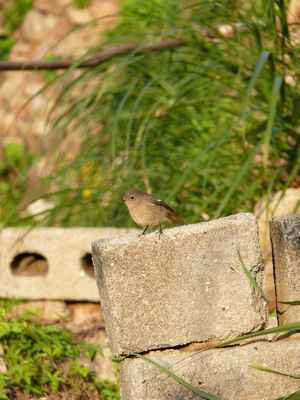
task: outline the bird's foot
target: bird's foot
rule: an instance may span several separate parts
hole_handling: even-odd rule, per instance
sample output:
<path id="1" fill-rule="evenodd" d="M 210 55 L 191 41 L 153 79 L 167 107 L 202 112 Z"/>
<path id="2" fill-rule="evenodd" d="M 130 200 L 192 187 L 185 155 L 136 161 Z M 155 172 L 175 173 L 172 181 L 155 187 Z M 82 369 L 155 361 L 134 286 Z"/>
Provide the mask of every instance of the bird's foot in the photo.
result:
<path id="1" fill-rule="evenodd" d="M 159 234 L 159 238 L 160 240 L 162 233 L 163 235 L 163 231 L 161 226 L 160 224 L 160 229 L 157 231 L 155 232 Z"/>
<path id="2" fill-rule="evenodd" d="M 144 228 L 143 232 L 138 235 L 140 237 L 146 234 L 147 232 L 146 233 L 148 226 L 148 225 Z"/>

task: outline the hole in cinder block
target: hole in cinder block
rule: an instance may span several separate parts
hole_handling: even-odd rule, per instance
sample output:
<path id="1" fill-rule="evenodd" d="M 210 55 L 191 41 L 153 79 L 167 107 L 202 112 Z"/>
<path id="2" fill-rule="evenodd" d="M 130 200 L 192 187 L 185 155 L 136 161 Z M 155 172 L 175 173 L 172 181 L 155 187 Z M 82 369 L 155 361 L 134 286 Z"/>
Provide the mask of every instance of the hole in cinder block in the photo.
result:
<path id="1" fill-rule="evenodd" d="M 81 261 L 81 263 L 82 269 L 85 275 L 87 275 L 93 278 L 95 277 L 94 270 L 94 268 L 92 260 L 92 254 L 90 253 L 86 253 L 82 256 Z"/>
<path id="2" fill-rule="evenodd" d="M 19 276 L 45 276 L 48 272 L 49 266 L 46 258 L 42 255 L 38 253 L 25 252 L 19 254 L 15 256 L 10 265 L 12 274 Z"/>

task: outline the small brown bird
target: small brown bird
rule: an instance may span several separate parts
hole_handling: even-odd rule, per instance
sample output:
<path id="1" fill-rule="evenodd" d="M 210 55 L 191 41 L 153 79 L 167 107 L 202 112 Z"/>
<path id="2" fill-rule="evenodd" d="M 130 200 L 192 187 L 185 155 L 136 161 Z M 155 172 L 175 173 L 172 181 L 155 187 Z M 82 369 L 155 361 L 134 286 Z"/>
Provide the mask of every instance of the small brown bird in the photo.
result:
<path id="1" fill-rule="evenodd" d="M 126 193 L 124 194 L 123 199 L 129 211 L 129 213 L 134 222 L 144 228 L 142 235 L 146 233 L 147 227 L 160 225 L 159 235 L 163 234 L 162 233 L 162 228 L 161 224 L 164 220 L 168 219 L 174 222 L 178 221 L 180 217 L 176 215 L 174 211 L 171 207 L 161 200 L 156 198 L 149 194 L 141 191 L 137 189 L 131 189 Z"/>

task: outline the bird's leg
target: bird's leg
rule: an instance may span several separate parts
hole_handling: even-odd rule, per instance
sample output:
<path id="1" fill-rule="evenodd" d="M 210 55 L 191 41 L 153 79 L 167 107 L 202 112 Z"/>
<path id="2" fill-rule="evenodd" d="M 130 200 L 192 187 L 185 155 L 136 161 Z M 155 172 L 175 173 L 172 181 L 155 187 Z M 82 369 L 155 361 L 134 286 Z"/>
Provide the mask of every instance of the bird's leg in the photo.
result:
<path id="1" fill-rule="evenodd" d="M 163 233 L 162 227 L 160 223 L 159 227 L 160 225 L 159 234 L 159 239 Z"/>
<path id="2" fill-rule="evenodd" d="M 143 231 L 141 235 L 145 235 L 146 233 L 146 231 L 148 227 L 148 224 Z"/>
<path id="3" fill-rule="evenodd" d="M 161 224 L 159 224 L 160 229 L 154 233 L 158 234 L 157 233 L 159 234 L 159 240 L 160 238 L 163 233 L 163 232 Z"/>

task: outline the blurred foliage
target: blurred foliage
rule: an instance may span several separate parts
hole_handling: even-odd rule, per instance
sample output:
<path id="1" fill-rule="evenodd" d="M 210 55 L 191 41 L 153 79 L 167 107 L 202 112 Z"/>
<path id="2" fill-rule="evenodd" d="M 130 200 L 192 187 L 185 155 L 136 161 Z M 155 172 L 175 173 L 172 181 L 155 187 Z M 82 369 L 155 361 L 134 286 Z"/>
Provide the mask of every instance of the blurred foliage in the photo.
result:
<path id="1" fill-rule="evenodd" d="M 15 43 L 15 39 L 13 36 L 14 31 L 19 28 L 24 18 L 33 5 L 33 0 L 0 0 L 0 19 L 2 27 L 3 33 L 5 37 L 0 38 L 0 59 L 7 59 L 11 48 Z"/>
<path id="2" fill-rule="evenodd" d="M 102 356 L 101 348 L 85 342 L 77 342 L 73 336 L 72 332 L 64 328 L 52 325 L 51 326 L 43 325 L 36 320 L 36 314 L 29 310 L 22 316 L 17 318 L 9 315 L 11 302 L 4 300 L 0 300 L 0 343 L 3 347 L 4 354 L 3 359 L 8 368 L 6 373 L 0 371 L 0 400 L 15 398 L 15 392 L 22 392 L 36 395 L 57 393 L 70 388 L 77 392 L 81 386 L 87 391 L 89 386 L 92 395 L 98 394 L 97 398 L 103 400 L 119 400 L 118 388 L 116 384 L 98 380 L 94 372 L 79 361 L 80 355 L 85 355 L 88 359 L 93 360 L 98 352 Z"/>
<path id="3" fill-rule="evenodd" d="M 21 143 L 15 143 L 4 143 L 2 149 L 3 156 L 0 162 L 0 223 L 5 220 L 11 211 L 15 210 L 16 206 L 20 203 L 24 194 L 24 191 L 28 190 L 28 186 L 27 175 L 34 160 L 34 156 L 30 152 L 25 144 Z"/>
<path id="4" fill-rule="evenodd" d="M 60 75 L 59 71 L 55 70 L 54 68 L 54 70 L 48 69 L 50 70 L 46 70 L 42 71 L 42 74 L 45 80 L 48 84 L 50 84 L 56 80 L 59 76 Z M 50 53 L 46 53 L 48 54 L 44 55 L 43 60 L 48 61 L 54 61 L 59 60 L 62 58 L 58 56 Z"/>
<path id="5" fill-rule="evenodd" d="M 87 7 L 91 4 L 92 0 L 73 0 L 73 5 L 77 8 L 83 8 Z"/>
<path id="6" fill-rule="evenodd" d="M 281 189 L 299 186 L 299 136 L 300 116 L 299 61 L 299 41 L 291 42 L 287 25 L 285 3 L 280 0 L 268 1 L 253 0 L 248 2 L 220 1 L 128 0 L 123 2 L 120 19 L 99 47 L 88 51 L 89 56 L 105 47 L 126 41 L 141 45 L 170 38 L 178 38 L 185 41 L 185 46 L 160 52 L 119 56 L 100 66 L 74 72 L 76 63 L 51 85 L 57 100 L 49 115 L 48 130 L 51 140 L 51 162 L 55 167 L 52 174 L 42 182 L 43 188 L 49 188 L 46 198 L 54 203 L 54 209 L 43 213 L 43 225 L 81 226 L 128 226 L 132 224 L 123 204 L 119 202 L 123 193 L 131 187 L 149 190 L 171 204 L 183 218 L 183 224 L 224 216 L 241 211 L 252 211 L 255 203 L 263 196 Z M 33 221 L 31 217 L 20 218 L 20 213 L 25 207 L 23 202 L 11 213 L 5 224 L 27 224 Z"/>

